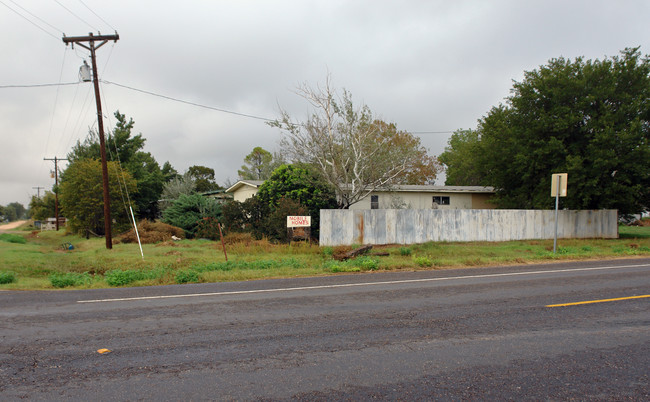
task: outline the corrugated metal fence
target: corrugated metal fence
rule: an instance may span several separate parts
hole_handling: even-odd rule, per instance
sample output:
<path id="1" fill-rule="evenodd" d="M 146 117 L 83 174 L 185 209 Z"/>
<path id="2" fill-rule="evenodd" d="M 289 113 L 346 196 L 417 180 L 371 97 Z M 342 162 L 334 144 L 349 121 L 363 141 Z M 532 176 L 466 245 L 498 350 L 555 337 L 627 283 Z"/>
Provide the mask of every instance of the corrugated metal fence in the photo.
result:
<path id="1" fill-rule="evenodd" d="M 411 244 L 432 241 L 503 241 L 533 239 L 554 239 L 555 221 L 555 210 L 477 210 L 473 209 L 443 210 L 376 209 L 378 210 L 320 210 L 320 245 L 325 246 L 363 244 Z M 617 210 L 561 210 L 558 216 L 558 238 L 618 238 L 618 217 Z"/>

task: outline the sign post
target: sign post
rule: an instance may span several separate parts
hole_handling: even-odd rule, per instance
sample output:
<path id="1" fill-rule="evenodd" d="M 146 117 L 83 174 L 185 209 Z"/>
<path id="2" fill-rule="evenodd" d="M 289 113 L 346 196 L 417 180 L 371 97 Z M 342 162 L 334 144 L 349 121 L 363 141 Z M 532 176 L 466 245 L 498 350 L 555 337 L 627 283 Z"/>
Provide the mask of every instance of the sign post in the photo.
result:
<path id="1" fill-rule="evenodd" d="M 567 185 L 568 173 L 558 173 L 556 174 L 552 174 L 551 192 L 551 196 L 555 196 L 555 231 L 553 251 L 555 255 L 557 249 L 558 223 L 559 197 L 566 197 L 567 193 Z"/>
<path id="2" fill-rule="evenodd" d="M 295 238 L 305 239 L 309 240 L 311 236 L 311 216 L 287 216 L 287 229 L 289 242 Z M 294 231 L 294 228 L 299 228 L 299 231 Z"/>

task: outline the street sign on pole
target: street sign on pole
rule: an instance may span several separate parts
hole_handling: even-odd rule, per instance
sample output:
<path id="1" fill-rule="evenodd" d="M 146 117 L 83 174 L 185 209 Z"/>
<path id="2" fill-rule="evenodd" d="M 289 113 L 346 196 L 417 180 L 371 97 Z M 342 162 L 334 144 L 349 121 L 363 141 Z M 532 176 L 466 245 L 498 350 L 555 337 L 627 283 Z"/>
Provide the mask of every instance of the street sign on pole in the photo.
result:
<path id="1" fill-rule="evenodd" d="M 567 197 L 567 183 L 568 173 L 558 173 L 556 174 L 552 174 L 551 196 L 554 197 L 559 193 L 559 197 Z"/>
<path id="2" fill-rule="evenodd" d="M 558 173 L 556 174 L 552 174 L 551 192 L 551 196 L 555 198 L 555 231 L 553 251 L 555 255 L 557 249 L 558 223 L 559 197 L 566 197 L 567 193 L 567 189 L 568 173 Z"/>

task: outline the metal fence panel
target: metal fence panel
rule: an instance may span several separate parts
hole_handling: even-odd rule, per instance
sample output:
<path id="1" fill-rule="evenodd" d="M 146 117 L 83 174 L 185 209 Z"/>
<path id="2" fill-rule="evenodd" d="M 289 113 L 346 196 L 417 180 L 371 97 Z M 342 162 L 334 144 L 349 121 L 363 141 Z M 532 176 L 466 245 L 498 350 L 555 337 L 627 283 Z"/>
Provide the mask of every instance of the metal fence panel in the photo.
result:
<path id="1" fill-rule="evenodd" d="M 320 244 L 325 246 L 361 244 L 411 244 L 432 241 L 502 241 L 536 239 L 552 239 L 554 235 L 555 219 L 553 210 L 498 210 L 494 209 L 482 210 L 471 209 L 443 210 L 379 209 L 375 210 L 320 210 Z M 616 210 L 585 210 L 579 211 L 563 210 L 558 213 L 558 238 L 618 238 L 618 215 Z"/>

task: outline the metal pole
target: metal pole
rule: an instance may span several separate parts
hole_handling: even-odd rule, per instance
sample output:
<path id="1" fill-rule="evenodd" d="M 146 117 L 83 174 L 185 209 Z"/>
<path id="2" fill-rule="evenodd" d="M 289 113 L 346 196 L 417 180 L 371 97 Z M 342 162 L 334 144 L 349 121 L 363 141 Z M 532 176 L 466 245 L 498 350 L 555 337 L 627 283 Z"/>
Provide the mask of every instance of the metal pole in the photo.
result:
<path id="1" fill-rule="evenodd" d="M 226 263 L 228 260 L 225 244 L 223 237 L 221 226 L 221 225 L 219 222 L 218 225 L 220 236 Z"/>
<path id="2" fill-rule="evenodd" d="M 138 230 L 136 221 L 134 215 L 133 210 L 131 206 L 129 206 L 130 211 L 134 227 L 134 228 L 138 242 L 141 254 L 142 260 L 144 260 L 143 250 L 142 248 L 141 241 L 139 236 L 139 232 Z"/>
<path id="3" fill-rule="evenodd" d="M 558 214 L 559 204 L 560 186 L 561 176 L 558 176 L 557 181 L 556 195 L 555 212 L 555 232 L 554 241 L 553 252 L 555 255 L 557 248 L 558 226 Z"/>

